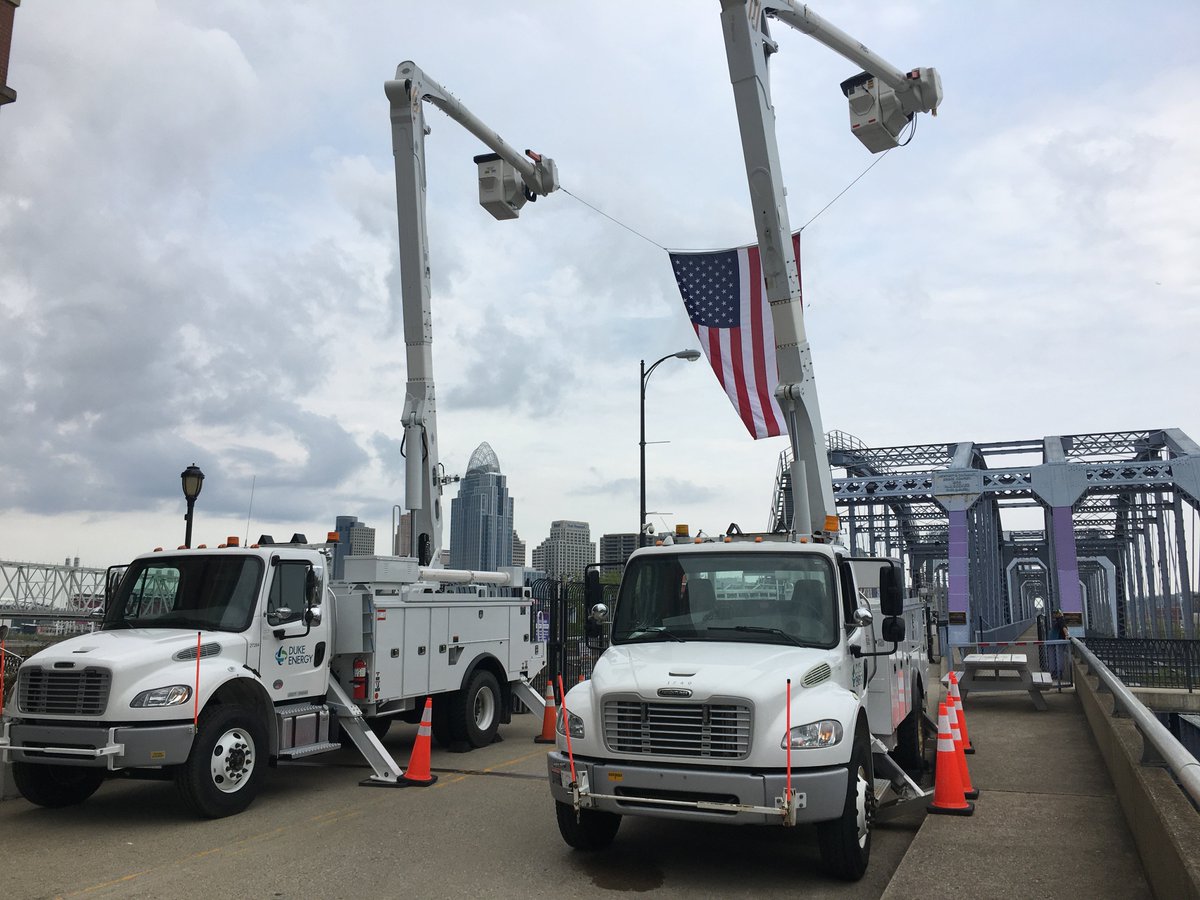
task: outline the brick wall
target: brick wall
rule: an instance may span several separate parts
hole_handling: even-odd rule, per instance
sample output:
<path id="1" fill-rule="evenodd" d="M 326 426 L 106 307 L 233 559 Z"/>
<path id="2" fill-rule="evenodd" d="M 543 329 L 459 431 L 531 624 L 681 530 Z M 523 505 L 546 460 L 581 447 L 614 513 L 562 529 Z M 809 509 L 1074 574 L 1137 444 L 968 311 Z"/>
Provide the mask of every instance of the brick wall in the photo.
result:
<path id="1" fill-rule="evenodd" d="M 21 0 L 0 0 L 0 105 L 16 99 L 16 92 L 7 86 L 7 79 L 14 17 L 16 8 Z"/>

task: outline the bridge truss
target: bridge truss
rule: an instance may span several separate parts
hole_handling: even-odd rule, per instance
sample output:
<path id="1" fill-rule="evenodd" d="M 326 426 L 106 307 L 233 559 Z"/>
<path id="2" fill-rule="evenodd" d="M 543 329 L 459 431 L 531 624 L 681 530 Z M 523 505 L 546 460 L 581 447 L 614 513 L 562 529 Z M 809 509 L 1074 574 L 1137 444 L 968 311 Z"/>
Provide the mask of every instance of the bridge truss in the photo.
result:
<path id="1" fill-rule="evenodd" d="M 965 641 L 977 631 L 992 636 L 1024 629 L 1037 613 L 1061 607 L 1074 634 L 1196 638 L 1197 631 L 1196 572 L 1197 515 L 1200 510 L 1200 447 L 1179 429 L 1152 429 L 997 442 L 959 442 L 871 448 L 844 432 L 829 432 L 826 439 L 843 533 L 856 555 L 902 555 L 916 585 L 931 597 L 949 623 L 951 641 Z M 789 454 L 785 450 L 777 470 L 769 523 L 772 531 L 786 530 L 792 514 L 788 478 Z"/>
<path id="2" fill-rule="evenodd" d="M 104 604 L 106 570 L 67 564 L 60 565 L 5 561 L 0 561 L 0 618 L 30 614 L 44 614 L 67 615 L 78 613 L 85 617 Z"/>

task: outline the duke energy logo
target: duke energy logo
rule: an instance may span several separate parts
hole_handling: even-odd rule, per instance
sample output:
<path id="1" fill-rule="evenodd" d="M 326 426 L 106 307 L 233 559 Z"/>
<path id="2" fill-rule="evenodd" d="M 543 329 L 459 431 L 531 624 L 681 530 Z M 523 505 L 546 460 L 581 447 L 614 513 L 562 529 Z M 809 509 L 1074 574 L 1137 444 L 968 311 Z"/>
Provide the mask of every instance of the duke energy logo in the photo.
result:
<path id="1" fill-rule="evenodd" d="M 280 646 L 275 655 L 277 665 L 284 666 L 310 665 L 312 661 L 312 655 L 304 645 Z"/>

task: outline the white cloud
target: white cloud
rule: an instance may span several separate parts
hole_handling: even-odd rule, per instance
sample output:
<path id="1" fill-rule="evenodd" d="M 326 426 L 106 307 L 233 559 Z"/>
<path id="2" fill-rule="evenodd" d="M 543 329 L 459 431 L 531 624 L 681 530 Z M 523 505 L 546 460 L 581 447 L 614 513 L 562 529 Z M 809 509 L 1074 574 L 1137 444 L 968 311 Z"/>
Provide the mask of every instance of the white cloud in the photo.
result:
<path id="1" fill-rule="evenodd" d="M 10 80 L 20 99 L 0 112 L 0 248 L 0 556 L 110 563 L 181 534 L 178 471 L 195 460 L 208 474 L 196 521 L 209 540 L 244 531 L 253 482 L 252 531 L 324 533 L 339 512 L 358 515 L 384 531 L 403 490 L 399 419 L 405 384 L 390 140 L 382 82 L 411 57 L 511 142 L 555 157 L 566 188 L 650 238 L 647 242 L 561 193 L 527 207 L 518 222 L 495 223 L 475 204 L 474 139 L 429 108 L 428 213 L 441 454 L 449 472 L 460 472 L 480 440 L 495 446 L 516 502 L 516 528 L 535 546 L 556 517 L 590 520 L 595 536 L 637 524 L 637 363 L 695 344 L 658 242 L 673 247 L 734 246 L 753 234 L 717 10 L 687 2 L 505 8 L 466 3 L 449 29 L 443 10 L 421 3 L 247 5 L 130 1 L 116 17 L 92 3 L 25 4 L 17 12 Z M 1196 11 L 1161 3 L 1136 19 L 1084 4 L 1033 6 L 854 3 L 823 13 L 899 66 L 937 65 L 947 89 L 942 116 L 924 120 L 912 146 L 889 156 L 804 233 L 804 286 L 824 420 L 873 444 L 1040 436 L 1045 433 L 1172 426 L 1200 435 L 1188 397 L 1198 385 L 1190 356 L 1197 332 L 1197 104 L 1183 87 L 1195 82 Z M 654 374 L 647 405 L 647 447 L 648 504 L 705 531 L 762 527 L 781 441 L 750 442 L 705 364 L 670 363 Z M 838 84 L 854 67 L 779 25 L 771 76 L 793 225 L 804 222 L 871 162 L 847 133 Z M 1122 59 L 1106 64 L 1119 34 Z"/>

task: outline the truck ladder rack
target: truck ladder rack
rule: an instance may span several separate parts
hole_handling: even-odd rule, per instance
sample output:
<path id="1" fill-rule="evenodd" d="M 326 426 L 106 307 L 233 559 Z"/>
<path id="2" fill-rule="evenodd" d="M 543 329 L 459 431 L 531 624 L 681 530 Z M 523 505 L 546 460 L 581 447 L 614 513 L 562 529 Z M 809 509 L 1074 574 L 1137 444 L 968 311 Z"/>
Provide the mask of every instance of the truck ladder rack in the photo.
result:
<path id="1" fill-rule="evenodd" d="M 373 775 L 361 782 L 361 786 L 394 787 L 404 787 L 408 784 L 400 779 L 404 773 L 363 719 L 361 711 L 354 703 L 335 679 L 330 679 L 327 696 L 330 708 L 338 715 L 339 724 L 374 771 Z"/>

